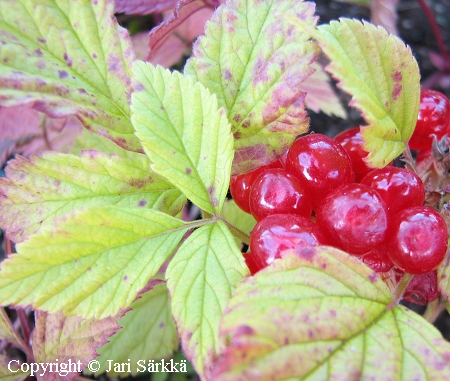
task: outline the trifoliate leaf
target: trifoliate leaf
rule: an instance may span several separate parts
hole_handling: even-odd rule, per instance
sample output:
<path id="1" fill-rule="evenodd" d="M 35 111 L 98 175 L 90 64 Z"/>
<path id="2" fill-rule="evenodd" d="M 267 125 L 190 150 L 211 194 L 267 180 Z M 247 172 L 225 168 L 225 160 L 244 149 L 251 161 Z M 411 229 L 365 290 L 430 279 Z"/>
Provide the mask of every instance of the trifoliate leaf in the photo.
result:
<path id="1" fill-rule="evenodd" d="M 116 318 L 110 317 L 98 320 L 94 319 L 84 319 L 78 316 L 65 317 L 62 313 L 53 314 L 49 314 L 43 311 L 37 310 L 35 313 L 36 326 L 32 335 L 34 357 L 36 362 L 45 364 L 58 362 L 73 365 L 61 372 L 45 372 L 45 380 L 51 381 L 55 380 L 72 380 L 86 367 L 89 361 L 97 357 L 98 355 L 95 349 L 107 343 L 107 338 L 112 335 L 120 328 Z"/>
<path id="2" fill-rule="evenodd" d="M 0 381 L 22 381 L 26 379 L 31 372 L 22 372 L 20 368 L 21 361 L 16 359 L 12 359 L 0 354 Z"/>
<path id="3" fill-rule="evenodd" d="M 328 247 L 314 247 L 298 252 L 297 256 L 289 255 L 252 277 L 245 279 L 237 288 L 227 307 L 220 326 L 220 335 L 224 347 L 215 366 L 215 372 L 212 378 L 216 381 L 271 380 L 384 380 L 399 381 L 422 380 L 447 380 L 450 373 L 450 344 L 443 339 L 439 331 L 421 317 L 403 306 L 390 306 L 392 298 L 388 288 L 381 278 L 357 259 L 339 250 Z"/>
<path id="4" fill-rule="evenodd" d="M 132 88 L 130 64 L 135 59 L 127 30 L 119 27 L 113 15 L 114 3 L 109 0 L 88 0 L 68 1 L 44 0 L 37 1 L 27 0 L 0 0 L 0 106 L 30 105 L 52 117 L 59 118 L 75 114 L 86 127 L 101 135 L 106 136 L 120 145 L 134 151 L 143 151 L 135 134 L 129 118 L 130 114 L 129 105 Z"/>
<path id="5" fill-rule="evenodd" d="M 360 128 L 365 142 L 365 150 L 369 152 L 367 159 L 368 164 L 373 167 L 383 167 L 401 154 L 415 127 L 419 108 L 420 94 L 420 78 L 419 69 L 410 49 L 398 38 L 387 33 L 385 29 L 370 24 L 344 18 L 325 25 L 321 25 L 313 35 L 318 41 L 325 54 L 329 57 L 331 62 L 327 69 L 339 82 L 339 86 L 353 97 L 351 105 L 359 109 L 369 126 Z"/>
<path id="6" fill-rule="evenodd" d="M 241 253 L 234 242 L 234 238 L 223 222 L 219 221 L 217 223 L 206 225 L 193 232 L 180 248 L 170 263 L 166 273 L 167 282 L 171 297 L 172 312 L 177 325 L 184 352 L 201 376 L 209 379 L 212 369 L 212 364 L 221 347 L 218 341 L 218 334 L 219 322 L 225 307 L 237 283 L 249 274 Z"/>
<path id="7" fill-rule="evenodd" d="M 45 153 L 41 156 L 34 156 L 30 160 L 20 157 L 10 162 L 6 170 L 7 178 L 0 178 L 0 225 L 5 228 L 9 237 L 16 242 L 21 242 L 36 232 L 42 227 L 52 225 L 55 218 L 74 212 L 83 207 L 99 205 L 111 205 L 152 208 L 175 215 L 180 211 L 186 200 L 180 191 L 150 171 L 150 160 L 145 155 L 136 153 L 130 159 L 91 150 L 82 152 L 80 157 L 52 152 Z"/>
<path id="8" fill-rule="evenodd" d="M 205 37 L 201 37 L 194 46 L 194 58 L 189 59 L 184 72 L 191 75 L 217 95 L 219 104 L 226 109 L 235 139 L 235 158 L 233 164 L 233 174 L 247 172 L 272 161 L 286 151 L 297 136 L 307 131 L 308 121 L 304 107 L 304 93 L 299 86 L 313 71 L 310 65 L 316 57 L 317 49 L 314 43 L 309 41 L 309 34 L 295 28 L 287 21 L 287 16 L 298 17 L 313 29 L 318 19 L 314 16 L 315 7 L 312 2 L 285 0 L 231 0 L 220 6 L 206 26 Z"/>
<path id="9" fill-rule="evenodd" d="M 118 373 L 113 371 L 108 373 L 109 377 L 125 376 L 130 374 L 135 375 L 145 367 L 150 359 L 158 360 L 170 357 L 178 347 L 179 342 L 175 324 L 171 312 L 169 295 L 165 283 L 157 285 L 145 293 L 130 306 L 131 310 L 122 318 L 118 322 L 123 328 L 110 338 L 108 343 L 96 351 L 101 355 L 96 359 L 101 365 L 99 374 L 105 372 L 110 364 L 109 359 L 113 363 L 130 363 L 130 372 L 126 371 Z"/>
<path id="10" fill-rule="evenodd" d="M 36 308 L 51 312 L 62 311 L 67 315 L 102 318 L 115 315 L 120 309 L 130 306 L 139 292 L 173 252 L 179 243 L 187 228 L 184 222 L 152 209 L 128 207 L 106 206 L 90 208 L 68 217 L 54 227 L 46 227 L 27 241 L 16 246 L 17 253 L 4 260 L 0 269 L 0 303 L 24 306 L 31 304 Z"/>
<path id="11" fill-rule="evenodd" d="M 143 91 L 133 93 L 132 101 L 132 122 L 148 156 L 153 164 L 151 169 L 167 179 L 187 196 L 197 206 L 210 213 L 216 213 L 220 211 L 228 190 L 233 152 L 233 141 L 228 122 L 223 109 L 218 109 L 216 97 L 199 83 L 195 83 L 177 72 L 171 73 L 165 69 L 140 62 L 136 62 L 133 68 L 136 81 L 140 83 Z"/>

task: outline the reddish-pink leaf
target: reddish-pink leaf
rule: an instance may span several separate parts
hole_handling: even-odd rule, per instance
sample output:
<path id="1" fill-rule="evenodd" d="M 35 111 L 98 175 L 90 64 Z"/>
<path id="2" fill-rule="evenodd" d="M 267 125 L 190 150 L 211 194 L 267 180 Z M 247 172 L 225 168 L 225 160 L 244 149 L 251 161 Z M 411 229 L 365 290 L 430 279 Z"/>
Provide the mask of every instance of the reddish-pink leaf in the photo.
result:
<path id="1" fill-rule="evenodd" d="M 91 319 L 87 320 L 77 316 L 66 317 L 62 313 L 52 314 L 38 310 L 35 313 L 36 327 L 32 334 L 33 350 L 36 362 L 48 363 L 53 362 L 58 359 L 60 364 L 65 363 L 79 364 L 76 368 L 83 370 L 86 366 L 88 362 L 98 356 L 96 349 L 106 344 L 108 338 L 114 334 L 120 327 L 117 323 L 117 319 L 123 315 L 122 311 L 118 316 L 105 318 L 100 320 Z M 71 380 L 78 375 L 73 365 L 71 371 L 66 376 L 60 375 L 56 372 L 48 372 L 43 376 L 37 375 L 38 380 L 48 381 L 59 380 Z"/>
<path id="2" fill-rule="evenodd" d="M 142 14 L 142 15 L 154 13 L 158 13 L 182 6 L 183 0 L 119 0 L 115 0 L 115 12 L 119 13 L 123 12 L 129 14 Z M 212 7 L 217 7 L 221 0 L 201 0 L 206 4 Z"/>
<path id="3" fill-rule="evenodd" d="M 41 152 L 45 150 L 53 150 L 64 151 L 70 146 L 74 138 L 82 131 L 82 126 L 78 119 L 72 117 L 68 118 L 52 119 L 28 106 L 15 106 L 17 107 L 0 108 L 0 130 L 2 134 L 0 142 L 0 165 L 1 167 L 8 158 L 17 153 L 27 156 Z"/>
<path id="4" fill-rule="evenodd" d="M 176 57 L 171 59 L 165 55 L 169 60 L 175 63 L 181 58 L 183 52 L 194 38 L 203 33 L 205 22 L 212 16 L 212 6 L 207 0 L 181 0 L 172 13 L 168 15 L 162 23 L 150 32 L 150 38 L 149 42 L 150 52 L 146 59 L 154 63 L 156 55 L 159 51 L 164 51 L 166 47 L 165 45 L 172 46 L 180 45 L 180 43 L 175 43 L 173 37 L 176 32 L 176 38 L 182 42 L 182 49 L 178 50 Z M 172 37 L 171 41 L 168 40 Z"/>
<path id="5" fill-rule="evenodd" d="M 398 31 L 396 26 L 397 22 L 397 13 L 396 8 L 399 0 L 371 0 L 371 22 L 376 25 L 384 27 L 390 34 L 398 35 Z"/>
<path id="6" fill-rule="evenodd" d="M 129 14 L 142 14 L 142 15 L 162 12 L 174 8 L 179 0 L 115 0 L 115 12 L 119 13 L 123 12 Z"/>

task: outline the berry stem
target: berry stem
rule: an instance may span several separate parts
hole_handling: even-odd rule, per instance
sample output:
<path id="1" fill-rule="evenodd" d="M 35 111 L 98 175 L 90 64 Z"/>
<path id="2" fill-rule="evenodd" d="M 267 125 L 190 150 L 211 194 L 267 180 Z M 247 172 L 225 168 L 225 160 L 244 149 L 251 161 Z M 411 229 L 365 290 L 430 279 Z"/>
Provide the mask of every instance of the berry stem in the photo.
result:
<path id="1" fill-rule="evenodd" d="M 439 298 L 428 304 L 424 314 L 423 316 L 426 320 L 432 324 L 435 322 L 435 321 L 439 316 L 445 309 L 445 304 L 441 303 Z"/>
<path id="2" fill-rule="evenodd" d="M 393 294 L 393 298 L 392 302 L 388 305 L 387 309 L 391 309 L 396 306 L 397 306 L 410 282 L 412 279 L 413 275 L 408 273 L 405 273 L 395 289 Z"/>

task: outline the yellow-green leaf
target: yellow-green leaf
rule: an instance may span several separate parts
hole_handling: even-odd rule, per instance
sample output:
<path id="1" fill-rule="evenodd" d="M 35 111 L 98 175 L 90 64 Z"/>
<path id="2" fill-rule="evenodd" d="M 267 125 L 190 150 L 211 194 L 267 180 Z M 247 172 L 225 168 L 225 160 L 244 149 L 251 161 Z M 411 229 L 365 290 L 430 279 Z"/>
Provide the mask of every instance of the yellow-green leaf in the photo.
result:
<path id="1" fill-rule="evenodd" d="M 154 171 L 168 180 L 179 189 L 197 206 L 210 213 L 218 213 L 221 209 L 228 190 L 233 153 L 233 140 L 228 122 L 223 109 L 219 109 L 216 97 L 200 84 L 176 72 L 172 73 L 164 69 L 137 61 L 133 68 L 136 81 L 140 83 L 140 91 L 134 93 L 132 99 L 132 122 L 151 162 Z"/>
<path id="2" fill-rule="evenodd" d="M 392 297 L 386 285 L 376 273 L 361 264 L 360 260 L 334 248 L 326 247 L 316 247 L 304 250 L 276 261 L 266 269 L 240 283 L 228 305 L 220 326 L 220 336 L 224 345 L 214 369 L 213 380 L 218 381 L 280 380 L 313 381 L 383 380 L 398 381 L 425 380 L 448 380 L 450 373 L 450 344 L 443 339 L 439 331 L 421 317 L 403 306 L 391 306 Z"/>
<path id="3" fill-rule="evenodd" d="M 317 31 L 311 31 L 313 35 L 318 41 L 323 51 L 331 61 L 326 70 L 339 81 L 339 86 L 345 91 L 352 95 L 351 105 L 359 109 L 368 125 L 361 128 L 362 135 L 365 141 L 365 148 L 369 153 L 367 160 L 368 164 L 373 167 L 383 167 L 402 153 L 406 143 L 412 135 L 417 119 L 420 97 L 420 75 L 418 65 L 412 54 L 411 49 L 398 38 L 388 34 L 386 30 L 368 23 L 343 18 L 338 21 L 333 21 L 329 24 L 320 25 Z"/>

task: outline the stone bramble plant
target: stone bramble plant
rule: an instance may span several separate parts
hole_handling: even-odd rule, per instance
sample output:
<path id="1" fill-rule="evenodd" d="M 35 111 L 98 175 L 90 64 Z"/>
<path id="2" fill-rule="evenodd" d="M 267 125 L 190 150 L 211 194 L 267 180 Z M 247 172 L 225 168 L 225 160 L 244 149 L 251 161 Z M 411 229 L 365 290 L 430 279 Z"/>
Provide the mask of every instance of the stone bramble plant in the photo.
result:
<path id="1" fill-rule="evenodd" d="M 0 314 L 0 340 L 24 352 L 23 362 L 80 361 L 84 368 L 95 357 L 106 371 L 107 360 L 120 361 L 169 358 L 181 342 L 182 350 L 202 380 L 448 380 L 450 376 L 450 344 L 423 318 L 398 303 L 409 282 L 421 273 L 395 260 L 400 270 L 411 269 L 398 283 L 394 269 L 377 273 L 353 253 L 332 242 L 305 247 L 298 244 L 283 250 L 273 262 L 251 275 L 248 265 L 250 255 L 240 251 L 250 243 L 256 221 L 227 198 L 231 179 L 280 159 L 309 127 L 305 108 L 306 82 L 318 67 L 315 62 L 321 51 L 330 61 L 326 69 L 352 97 L 351 105 L 361 111 L 366 123 L 359 132 L 366 152 L 365 163 L 372 168 L 384 168 L 403 153 L 409 169 L 416 166 L 407 146 L 418 120 L 421 97 L 419 69 L 411 51 L 401 40 L 373 24 L 344 19 L 316 27 L 315 3 L 296 0 L 229 0 L 218 7 L 206 25 L 205 35 L 198 39 L 182 74 L 135 59 L 128 32 L 117 25 L 111 0 L 0 0 L 0 107 L 28 105 L 52 118 L 76 117 L 86 129 L 70 153 L 46 152 L 28 159 L 19 156 L 7 163 L 6 178 L 0 178 L 0 225 L 18 250 L 3 261 L 0 270 L 0 302 L 11 309 L 33 307 L 36 325 L 29 341 L 17 333 L 4 309 Z M 436 265 L 439 303 L 446 306 L 450 294 L 449 269 L 446 253 L 448 234 L 444 223 L 444 250 Z M 12 374 L 7 365 L 14 351 L 0 352 L 0 380 L 25 380 L 30 373 L 20 371 Z M 431 214 L 445 217 L 445 192 L 442 181 L 433 192 L 442 195 Z M 326 195 L 321 192 L 308 214 L 317 209 L 317 225 L 327 217 L 327 209 L 319 206 Z M 181 218 L 188 202 L 201 210 L 201 219 Z M 433 159 L 445 166 L 446 150 L 435 139 Z M 289 152 L 286 166 L 292 166 L 295 159 Z M 65 379 L 75 379 L 79 375 L 73 371 Z M 136 368 L 117 375 L 136 374 Z"/>

